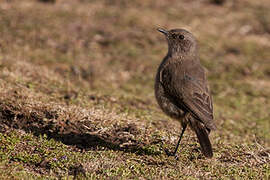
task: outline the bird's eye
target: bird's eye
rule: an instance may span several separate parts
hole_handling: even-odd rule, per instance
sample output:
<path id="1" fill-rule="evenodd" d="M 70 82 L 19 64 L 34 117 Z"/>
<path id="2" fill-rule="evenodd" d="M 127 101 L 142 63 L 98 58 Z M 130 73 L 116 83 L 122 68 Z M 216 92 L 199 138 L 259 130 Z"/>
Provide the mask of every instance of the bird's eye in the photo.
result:
<path id="1" fill-rule="evenodd" d="M 179 39 L 183 39 L 182 40 L 184 39 L 184 35 L 179 35 Z"/>

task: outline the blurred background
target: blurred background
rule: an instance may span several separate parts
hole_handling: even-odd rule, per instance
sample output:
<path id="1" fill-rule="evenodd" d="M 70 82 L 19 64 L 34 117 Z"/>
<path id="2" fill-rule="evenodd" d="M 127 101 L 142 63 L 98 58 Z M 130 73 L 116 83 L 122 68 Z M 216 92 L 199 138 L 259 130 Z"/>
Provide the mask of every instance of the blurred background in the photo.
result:
<path id="1" fill-rule="evenodd" d="M 270 140 L 270 0 L 255 1 L 251 0 L 126 0 L 1 0 L 0 5 L 0 113 L 1 124 L 0 149 L 1 160 L 0 167 L 6 172 L 0 177 L 5 178 L 13 176 L 18 178 L 39 176 L 64 177 L 68 174 L 74 175 L 78 164 L 85 177 L 90 174 L 94 177 L 151 178 L 208 177 L 254 177 L 269 178 Z M 163 35 L 155 30 L 160 27 L 165 29 L 184 28 L 193 33 L 199 42 L 201 62 L 207 70 L 209 82 L 214 101 L 214 114 L 218 130 L 211 135 L 216 161 L 206 161 L 201 157 L 194 133 L 189 130 L 183 141 L 179 162 L 164 156 L 163 147 L 173 148 L 180 131 L 180 123 L 171 120 L 161 112 L 154 98 L 154 80 L 157 67 L 167 52 L 167 43 Z M 85 149 L 85 153 L 78 152 L 77 149 Z M 116 156 L 124 157 L 115 161 Z M 68 160 L 60 159 L 64 155 Z M 32 150 L 38 146 L 40 150 Z M 49 147 L 56 147 L 52 151 Z M 168 164 L 172 160 L 175 164 Z M 120 154 L 127 151 L 130 153 Z"/>

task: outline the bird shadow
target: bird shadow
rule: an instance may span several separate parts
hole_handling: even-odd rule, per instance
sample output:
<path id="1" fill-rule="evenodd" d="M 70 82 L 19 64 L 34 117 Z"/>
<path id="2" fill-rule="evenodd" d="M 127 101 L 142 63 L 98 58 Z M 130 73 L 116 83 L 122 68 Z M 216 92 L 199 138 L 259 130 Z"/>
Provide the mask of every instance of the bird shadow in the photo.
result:
<path id="1" fill-rule="evenodd" d="M 147 144 L 146 144 L 135 139 L 134 136 L 139 133 L 138 128 L 133 124 L 128 124 L 125 126 L 120 127 L 116 127 L 109 131 L 105 132 L 98 132 L 93 126 L 91 129 L 91 124 L 87 124 L 88 128 L 86 129 L 86 125 L 80 122 L 74 123 L 67 121 L 63 122 L 55 121 L 55 116 L 51 114 L 47 114 L 46 118 L 42 118 L 34 114 L 27 116 L 23 114 L 16 114 L 12 111 L 7 109 L 0 112 L 0 132 L 5 132 L 9 129 L 20 129 L 28 133 L 32 133 L 34 135 L 38 137 L 41 135 L 46 135 L 49 139 L 53 139 L 67 145 L 73 146 L 81 150 L 95 150 L 108 149 L 117 151 L 130 152 L 135 153 L 139 155 L 157 155 L 161 153 L 157 151 L 148 150 Z"/>

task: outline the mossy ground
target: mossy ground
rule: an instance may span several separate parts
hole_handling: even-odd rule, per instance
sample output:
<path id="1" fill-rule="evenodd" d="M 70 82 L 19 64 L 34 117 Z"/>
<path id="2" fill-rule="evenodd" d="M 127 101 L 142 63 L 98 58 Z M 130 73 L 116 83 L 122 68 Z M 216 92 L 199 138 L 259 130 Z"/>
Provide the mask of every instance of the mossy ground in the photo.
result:
<path id="1" fill-rule="evenodd" d="M 0 2 L 0 179 L 71 179 L 75 177 L 81 179 L 193 179 L 197 178 L 208 179 L 270 179 L 270 173 L 270 9 L 270 2 L 266 0 L 256 2 L 252 0 L 234 1 L 177 1 L 149 0 L 145 1 L 103 0 L 96 1 L 84 0 L 59 0 L 54 3 L 43 3 L 36 0 L 11 0 Z M 187 28 L 199 39 L 201 63 L 208 69 L 208 77 L 214 101 L 214 114 L 218 130 L 210 134 L 215 157 L 207 160 L 201 153 L 194 133 L 189 128 L 185 133 L 178 153 L 179 160 L 166 156 L 165 149 L 173 149 L 181 129 L 180 124 L 163 114 L 155 101 L 153 88 L 156 69 L 167 51 L 167 45 L 163 36 L 156 31 L 156 27 L 171 28 Z"/>

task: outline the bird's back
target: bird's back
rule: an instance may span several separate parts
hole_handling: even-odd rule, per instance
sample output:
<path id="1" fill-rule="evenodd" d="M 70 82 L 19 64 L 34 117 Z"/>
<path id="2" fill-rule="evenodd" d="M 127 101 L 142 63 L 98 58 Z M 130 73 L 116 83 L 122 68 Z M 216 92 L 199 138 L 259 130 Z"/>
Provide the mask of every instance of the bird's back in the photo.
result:
<path id="1" fill-rule="evenodd" d="M 209 92 L 208 85 L 205 75 L 205 70 L 201 65 L 198 59 L 192 58 L 174 59 L 174 57 L 167 57 L 164 61 L 160 66 L 157 75 L 156 79 L 160 82 L 164 91 L 164 96 L 168 97 L 176 106 L 185 112 L 189 112 L 198 120 L 205 124 L 207 128 L 211 129 L 215 129 L 215 126 L 213 122 L 213 111 L 212 100 L 211 96 Z"/>

